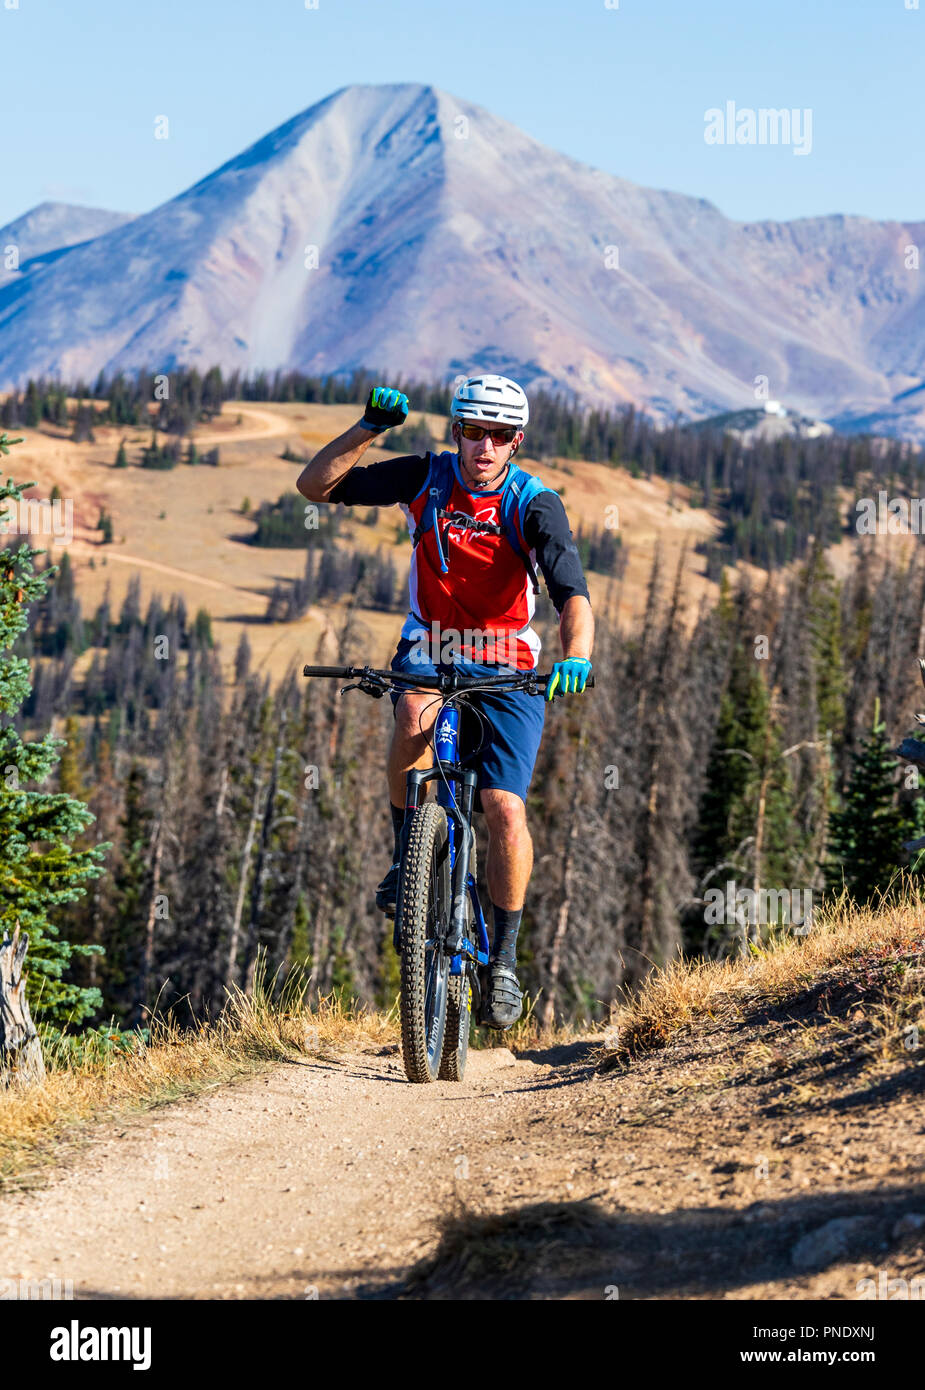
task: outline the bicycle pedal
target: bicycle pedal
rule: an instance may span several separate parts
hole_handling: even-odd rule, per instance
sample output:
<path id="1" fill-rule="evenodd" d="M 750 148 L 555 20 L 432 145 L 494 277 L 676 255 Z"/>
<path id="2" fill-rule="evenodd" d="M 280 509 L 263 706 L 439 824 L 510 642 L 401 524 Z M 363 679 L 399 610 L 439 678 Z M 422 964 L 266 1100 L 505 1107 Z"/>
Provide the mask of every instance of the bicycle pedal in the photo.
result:
<path id="1" fill-rule="evenodd" d="M 382 893 L 377 893 L 375 901 L 376 908 L 384 914 L 389 920 L 396 916 L 397 905 L 396 901 L 384 901 Z"/>

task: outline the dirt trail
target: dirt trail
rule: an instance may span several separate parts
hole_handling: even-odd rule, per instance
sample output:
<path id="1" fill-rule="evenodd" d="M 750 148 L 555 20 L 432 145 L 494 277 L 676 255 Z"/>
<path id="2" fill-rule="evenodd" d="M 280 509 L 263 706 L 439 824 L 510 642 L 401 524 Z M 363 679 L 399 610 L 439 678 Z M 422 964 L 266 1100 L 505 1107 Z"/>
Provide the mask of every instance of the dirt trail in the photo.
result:
<path id="1" fill-rule="evenodd" d="M 225 583 L 191 571 L 107 547 L 105 559 L 128 564 L 133 568 L 144 568 L 198 585 L 222 592 L 231 593 L 245 598 L 264 611 L 267 601 L 265 594 L 258 594 L 244 587 Z M 71 543 L 67 549 L 72 555 L 95 557 L 99 555 L 99 548 L 78 540 Z"/>
<path id="2" fill-rule="evenodd" d="M 872 1073 L 791 1047 L 788 1022 L 760 1018 L 753 1027 L 720 1031 L 705 1027 L 624 1071 L 600 1073 L 589 1041 L 515 1056 L 503 1049 L 473 1052 L 465 1084 L 409 1085 L 396 1049 L 308 1057 L 120 1123 L 107 1122 L 40 1187 L 0 1198 L 0 1270 L 8 1277 L 71 1279 L 76 1297 L 307 1297 L 479 1296 L 600 1299 L 615 1284 L 622 1298 L 858 1298 L 858 1281 L 881 1270 L 909 1278 L 923 1271 L 925 1130 L 921 1110 L 922 1068 L 897 1065 Z M 461 1200 L 478 1215 L 455 1245 L 438 1244 L 438 1224 Z M 775 1050 L 770 1063 L 741 1068 L 742 1051 L 755 1044 Z"/>
<path id="3" fill-rule="evenodd" d="M 247 424 L 232 429 L 216 430 L 204 430 L 196 434 L 196 444 L 198 448 L 224 444 L 229 445 L 263 439 L 278 438 L 293 434 L 293 422 L 271 411 L 259 410 L 249 405 L 237 410 L 246 421 L 251 420 L 260 422 L 255 426 Z M 229 407 L 229 417 L 232 412 L 233 407 Z"/>
<path id="4" fill-rule="evenodd" d="M 348 1292 L 360 1280 L 390 1276 L 417 1256 L 430 1235 L 428 1224 L 451 1199 L 468 1160 L 470 1183 L 494 1185 L 497 1139 L 528 1125 L 541 1083 L 554 1069 L 515 1059 L 506 1049 L 472 1053 L 466 1084 L 409 1085 L 398 1058 L 391 1053 L 306 1060 L 123 1123 L 109 1124 L 48 1189 L 11 1195 L 0 1202 L 0 1266 L 14 1277 L 51 1274 L 74 1281 L 75 1296 L 304 1296 L 308 1284 L 333 1297 Z M 14 1249 L 20 1268 L 10 1268 Z"/>

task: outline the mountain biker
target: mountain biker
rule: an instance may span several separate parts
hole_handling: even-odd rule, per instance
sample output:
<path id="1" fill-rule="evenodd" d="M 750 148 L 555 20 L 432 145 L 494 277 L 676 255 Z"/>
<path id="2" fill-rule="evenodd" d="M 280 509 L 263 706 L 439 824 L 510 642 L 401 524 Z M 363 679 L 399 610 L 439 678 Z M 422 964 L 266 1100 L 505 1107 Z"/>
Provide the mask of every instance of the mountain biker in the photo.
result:
<path id="1" fill-rule="evenodd" d="M 401 391 L 382 387 L 371 390 L 363 418 L 317 453 L 298 479 L 298 490 L 310 501 L 380 506 L 397 503 L 405 515 L 414 544 L 409 581 L 411 602 L 391 668 L 431 676 L 440 664 L 465 674 L 537 667 L 541 643 L 530 624 L 534 611 L 533 561 L 539 564 L 558 615 L 563 659 L 555 663 L 547 699 L 583 691 L 591 669 L 593 621 L 588 588 L 560 495 L 510 463 L 524 440 L 530 407 L 521 387 L 504 376 L 484 375 L 467 379 L 454 391 L 450 417 L 457 454 L 400 456 L 357 469 L 356 465 L 376 435 L 405 421 L 410 403 Z M 490 837 L 486 876 L 493 912 L 493 940 L 479 1023 L 506 1031 L 522 1014 L 522 995 L 516 973 L 516 943 L 534 855 L 526 820 L 526 799 L 542 735 L 546 703 L 521 691 L 476 693 L 471 698 L 489 722 L 476 763 L 479 778 L 475 806 L 484 813 Z M 394 917 L 407 771 L 430 766 L 428 735 L 440 704 L 433 691 L 391 691 L 395 723 L 387 765 L 394 836 L 393 864 L 377 890 L 377 906 Z M 427 513 L 430 488 L 439 468 L 446 515 Z M 500 522 L 514 514 L 518 523 L 506 534 Z M 454 525 L 452 515 L 476 519 Z"/>

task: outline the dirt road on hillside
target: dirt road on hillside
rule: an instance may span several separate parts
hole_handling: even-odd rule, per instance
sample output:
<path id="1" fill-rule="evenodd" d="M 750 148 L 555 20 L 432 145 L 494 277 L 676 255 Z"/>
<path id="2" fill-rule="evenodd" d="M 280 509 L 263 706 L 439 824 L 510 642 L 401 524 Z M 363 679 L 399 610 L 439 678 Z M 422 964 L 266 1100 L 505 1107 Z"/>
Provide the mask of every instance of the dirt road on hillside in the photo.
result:
<path id="1" fill-rule="evenodd" d="M 396 1048 L 302 1059 L 120 1123 L 107 1122 L 52 1172 L 46 1186 L 0 1197 L 0 1267 L 8 1277 L 71 1279 L 75 1297 L 326 1298 L 465 1297 L 605 1298 L 618 1286 L 620 1298 L 858 1298 L 858 1282 L 882 1269 L 907 1278 L 923 1273 L 925 1129 L 921 1110 L 921 1069 L 895 1068 L 871 1078 L 796 1057 L 741 1074 L 735 1063 L 750 1038 L 705 1030 L 620 1072 L 600 1072 L 589 1041 L 515 1056 L 503 1049 L 473 1052 L 465 1084 L 409 1085 Z M 442 1227 L 462 1202 L 470 1215 L 448 1233 Z M 762 1020 L 762 1044 L 776 1031 Z"/>
<path id="2" fill-rule="evenodd" d="M 270 438 L 279 438 L 293 434 L 293 422 L 287 418 L 270 411 L 263 411 L 249 406 L 234 412 L 241 415 L 246 423 L 241 426 L 223 430 L 205 430 L 196 434 L 195 439 L 197 449 L 224 444 L 228 445 Z M 232 412 L 229 406 L 229 419 Z"/>
<path id="3" fill-rule="evenodd" d="M 173 578 L 178 578 L 194 584 L 222 592 L 238 595 L 251 602 L 262 610 L 266 610 L 267 596 L 242 587 L 214 580 L 190 570 L 183 569 L 107 547 L 105 554 L 107 560 L 128 564 L 133 568 L 148 569 Z M 96 557 L 99 553 L 99 548 L 80 541 L 73 541 L 68 548 L 69 553 L 81 557 Z"/>

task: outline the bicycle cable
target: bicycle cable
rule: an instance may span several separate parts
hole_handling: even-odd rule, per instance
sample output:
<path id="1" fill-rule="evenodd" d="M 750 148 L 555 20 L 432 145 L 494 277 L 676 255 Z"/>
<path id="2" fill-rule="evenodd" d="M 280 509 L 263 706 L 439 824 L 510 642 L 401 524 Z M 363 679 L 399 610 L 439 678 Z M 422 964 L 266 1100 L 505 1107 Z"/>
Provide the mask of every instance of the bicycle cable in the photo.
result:
<path id="1" fill-rule="evenodd" d="M 489 692 L 498 691 L 498 686 L 491 682 L 486 681 L 467 686 L 461 690 L 451 692 L 447 697 L 441 696 L 439 709 L 434 721 L 435 727 L 444 709 L 455 702 L 461 701 L 457 708 L 461 716 L 466 709 L 470 710 L 480 722 L 480 741 L 477 748 L 466 754 L 466 761 L 478 755 L 485 743 L 487 720 L 476 706 L 466 702 L 464 698 L 474 692 L 484 691 Z M 439 774 L 446 788 L 452 804 L 460 815 L 462 814 L 452 788 L 443 770 L 441 758 L 437 750 L 436 742 L 431 742 L 422 726 L 422 715 L 437 701 L 432 701 L 423 707 L 419 715 L 419 731 L 425 739 L 426 746 L 431 748 Z"/>
<path id="2" fill-rule="evenodd" d="M 419 731 L 425 740 L 425 744 L 433 752 L 435 764 L 446 789 L 452 805 L 460 815 L 462 815 L 452 787 L 443 770 L 443 760 L 440 756 L 436 746 L 436 741 L 431 742 L 426 731 L 422 727 L 422 715 L 435 703 L 439 703 L 439 708 L 432 725 L 436 726 L 444 709 L 463 692 L 453 692 L 449 698 L 444 698 L 441 692 L 438 700 L 432 701 L 427 705 L 423 707 L 419 715 Z M 482 748 L 480 743 L 478 751 Z"/>

